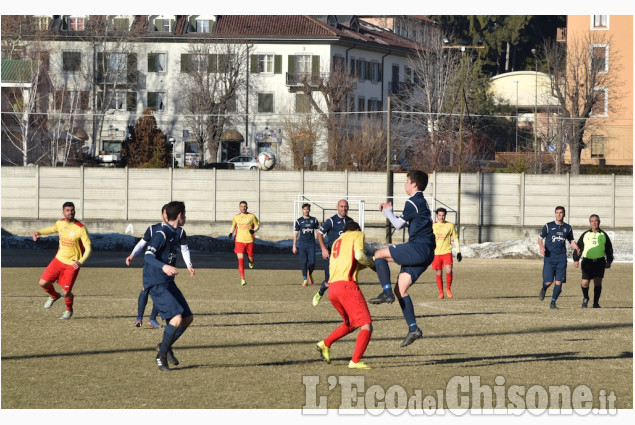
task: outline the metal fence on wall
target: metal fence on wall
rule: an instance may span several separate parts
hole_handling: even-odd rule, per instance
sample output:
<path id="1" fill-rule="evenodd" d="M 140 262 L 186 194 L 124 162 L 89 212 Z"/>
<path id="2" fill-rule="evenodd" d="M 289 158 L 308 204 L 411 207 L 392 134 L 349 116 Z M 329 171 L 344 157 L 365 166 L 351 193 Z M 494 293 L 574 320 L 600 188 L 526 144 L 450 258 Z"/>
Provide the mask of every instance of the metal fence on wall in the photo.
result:
<path id="1" fill-rule="evenodd" d="M 78 219 L 123 221 L 156 219 L 163 204 L 171 200 L 180 200 L 186 203 L 188 221 L 229 221 L 238 210 L 237 205 L 242 200 L 249 202 L 249 209 L 264 222 L 291 223 L 295 219 L 293 205 L 300 193 L 327 194 L 333 197 L 353 197 L 366 200 L 365 224 L 382 226 L 386 219 L 376 210 L 380 199 L 386 193 L 387 175 L 379 172 L 261 171 L 202 169 L 155 169 L 64 167 L 1 167 L 1 214 L 3 219 L 58 219 L 63 201 L 74 201 Z M 433 208 L 436 201 L 454 210 L 460 210 L 461 225 L 490 226 L 540 226 L 553 217 L 554 207 L 561 204 L 567 208 L 567 222 L 578 227 L 587 227 L 589 214 L 598 214 L 606 228 L 633 228 L 633 176 L 603 175 L 544 175 L 481 173 L 462 173 L 461 178 L 461 206 L 457 204 L 458 177 L 457 173 L 438 173 L 434 172 L 424 193 Z M 393 192 L 397 199 L 394 206 L 402 208 L 406 173 L 395 173 L 393 177 Z"/>

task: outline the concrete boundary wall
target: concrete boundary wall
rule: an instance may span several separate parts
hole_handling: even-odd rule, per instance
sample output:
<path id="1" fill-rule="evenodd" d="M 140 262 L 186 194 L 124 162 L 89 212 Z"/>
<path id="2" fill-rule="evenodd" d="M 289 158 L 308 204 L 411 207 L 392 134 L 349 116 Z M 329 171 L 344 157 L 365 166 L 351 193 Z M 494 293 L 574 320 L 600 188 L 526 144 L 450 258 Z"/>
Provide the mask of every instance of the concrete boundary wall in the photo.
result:
<path id="1" fill-rule="evenodd" d="M 365 200 L 365 225 L 370 229 L 376 228 L 381 236 L 386 222 L 376 207 L 386 198 L 387 176 L 380 172 L 261 171 L 202 169 L 158 169 L 63 167 L 1 167 L 1 206 L 2 228 L 20 235 L 19 221 L 48 221 L 61 218 L 61 205 L 66 201 L 74 201 L 78 219 L 109 229 L 109 223 L 138 223 L 134 234 L 141 234 L 143 223 L 158 222 L 161 206 L 172 199 L 186 202 L 188 227 L 199 226 L 207 232 L 219 226 L 226 227 L 238 210 L 238 203 L 243 200 L 248 202 L 250 211 L 279 234 L 278 239 L 287 239 L 296 215 L 293 206 L 299 194 L 327 195 L 331 201 L 313 207 L 312 214 L 321 219 L 335 213 L 336 199 L 348 197 Z M 633 229 L 633 176 L 601 175 L 543 175 L 484 173 L 463 173 L 461 177 L 460 224 L 479 241 L 497 241 L 500 229 L 510 229 L 503 234 L 531 232 L 553 219 L 555 206 L 566 206 L 566 221 L 577 229 L 588 228 L 588 216 L 594 213 L 600 215 L 603 228 Z M 441 205 L 449 210 L 448 219 L 455 222 L 458 205 L 458 175 L 454 173 L 438 173 L 434 172 L 424 193 L 432 210 Z M 404 206 L 406 173 L 393 173 L 393 187 L 396 213 Z"/>

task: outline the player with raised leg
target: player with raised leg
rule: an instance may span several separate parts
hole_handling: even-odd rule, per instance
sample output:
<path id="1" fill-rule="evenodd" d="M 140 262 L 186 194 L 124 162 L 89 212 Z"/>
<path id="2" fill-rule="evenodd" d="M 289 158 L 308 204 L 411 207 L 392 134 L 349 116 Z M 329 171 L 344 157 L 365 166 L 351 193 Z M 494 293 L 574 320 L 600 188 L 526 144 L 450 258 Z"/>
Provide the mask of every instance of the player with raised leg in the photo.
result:
<path id="1" fill-rule="evenodd" d="M 396 287 L 394 291 L 409 329 L 408 333 L 400 345 L 404 347 L 422 337 L 422 332 L 417 325 L 412 301 L 408 293 L 408 289 L 427 268 L 431 263 L 434 257 L 435 239 L 432 227 L 431 213 L 423 194 L 428 182 L 428 175 L 420 170 L 412 170 L 407 173 L 407 180 L 405 184 L 405 191 L 411 197 L 406 201 L 402 216 L 396 217 L 392 212 L 392 202 L 380 204 L 380 210 L 396 229 L 408 227 L 409 238 L 408 242 L 397 245 L 390 245 L 375 252 L 374 256 L 376 271 L 381 284 L 383 291 L 378 297 L 368 300 L 373 304 L 390 303 L 394 301 L 391 291 L 390 271 L 388 261 L 395 262 L 401 266 Z"/>

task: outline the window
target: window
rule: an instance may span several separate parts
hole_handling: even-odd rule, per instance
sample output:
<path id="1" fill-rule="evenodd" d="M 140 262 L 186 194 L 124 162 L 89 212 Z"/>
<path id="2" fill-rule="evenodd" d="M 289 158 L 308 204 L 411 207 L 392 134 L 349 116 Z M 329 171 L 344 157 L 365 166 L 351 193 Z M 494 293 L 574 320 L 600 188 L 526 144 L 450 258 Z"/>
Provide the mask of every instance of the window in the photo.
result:
<path id="1" fill-rule="evenodd" d="M 171 22 L 173 22 L 169 19 L 165 19 L 157 18 L 154 21 L 155 30 L 159 32 L 170 32 L 171 30 Z"/>
<path id="2" fill-rule="evenodd" d="M 167 60 L 167 53 L 148 53 L 148 72 L 166 72 Z"/>
<path id="3" fill-rule="evenodd" d="M 33 24 L 34 30 L 39 32 L 41 31 L 45 31 L 49 29 L 49 25 L 50 19 L 49 17 L 40 17 L 37 16 L 33 17 Z"/>
<path id="4" fill-rule="evenodd" d="M 591 157 L 593 158 L 604 157 L 604 144 L 605 138 L 602 136 L 597 136 L 593 135 L 595 136 L 591 136 Z"/>
<path id="5" fill-rule="evenodd" d="M 124 91 L 117 91 L 113 93 L 112 92 L 112 96 L 109 109 L 120 110 L 126 110 L 126 94 L 128 94 Z"/>
<path id="6" fill-rule="evenodd" d="M 273 103 L 274 99 L 274 93 L 258 93 L 258 113 L 274 113 L 274 107 Z"/>
<path id="7" fill-rule="evenodd" d="M 374 83 L 381 81 L 381 73 L 380 64 L 376 62 L 372 62 L 371 65 L 371 81 Z"/>
<path id="8" fill-rule="evenodd" d="M 609 50 L 608 45 L 591 45 L 591 68 L 593 73 L 604 73 L 608 72 L 608 54 Z"/>
<path id="9" fill-rule="evenodd" d="M 608 89 L 604 88 L 594 88 L 594 96 L 591 114 L 593 116 L 607 116 L 608 102 Z"/>
<path id="10" fill-rule="evenodd" d="M 273 60 L 274 62 L 273 56 L 275 56 L 270 54 L 267 54 L 263 55 L 258 55 L 258 72 L 261 73 L 273 73 Z"/>
<path id="11" fill-rule="evenodd" d="M 363 81 L 367 79 L 366 67 L 367 63 L 365 60 L 360 59 L 357 62 L 358 71 L 357 69 L 357 75 L 360 81 Z"/>
<path id="12" fill-rule="evenodd" d="M 127 55 L 124 53 L 112 53 L 108 55 L 108 68 L 109 74 L 111 73 L 119 75 L 126 72 L 127 64 Z"/>
<path id="13" fill-rule="evenodd" d="M 68 72 L 76 72 L 80 70 L 81 60 L 81 52 L 71 51 L 63 51 L 62 54 L 62 67 L 63 71 Z"/>
<path id="14" fill-rule="evenodd" d="M 310 95 L 299 93 L 297 93 L 295 99 L 295 112 L 300 113 L 310 113 L 311 111 Z"/>
<path id="15" fill-rule="evenodd" d="M 344 69 L 345 65 L 345 58 L 341 56 L 334 56 L 333 59 L 333 71 L 339 71 Z"/>
<path id="16" fill-rule="evenodd" d="M 84 18 L 76 18 L 73 17 L 69 18 L 69 30 L 72 31 L 83 31 L 84 29 Z"/>
<path id="17" fill-rule="evenodd" d="M 357 111 L 359 114 L 358 113 L 358 118 L 362 118 L 361 117 L 366 114 L 362 114 L 365 112 L 365 98 L 360 96 L 359 98 L 358 96 L 358 104 Z"/>
<path id="18" fill-rule="evenodd" d="M 215 56 L 201 53 L 193 53 L 191 54 L 181 54 L 181 72 L 208 72 L 209 61 L 208 60 L 209 56 Z"/>
<path id="19" fill-rule="evenodd" d="M 295 71 L 298 73 L 311 73 L 312 69 L 312 66 L 311 55 L 296 55 L 296 64 Z"/>
<path id="20" fill-rule="evenodd" d="M 147 105 L 152 111 L 159 112 L 165 112 L 167 108 L 166 99 L 167 101 L 167 96 L 165 92 L 147 92 Z"/>
<path id="21" fill-rule="evenodd" d="M 592 29 L 608 29 L 608 15 L 592 15 Z"/>
<path id="22" fill-rule="evenodd" d="M 54 102 L 53 102 L 55 110 L 67 113 L 74 112 L 79 112 L 88 110 L 89 98 L 89 92 L 85 91 L 74 91 L 60 90 L 54 92 Z"/>
<path id="23" fill-rule="evenodd" d="M 196 20 L 196 32 L 203 33 L 210 33 L 210 20 Z"/>

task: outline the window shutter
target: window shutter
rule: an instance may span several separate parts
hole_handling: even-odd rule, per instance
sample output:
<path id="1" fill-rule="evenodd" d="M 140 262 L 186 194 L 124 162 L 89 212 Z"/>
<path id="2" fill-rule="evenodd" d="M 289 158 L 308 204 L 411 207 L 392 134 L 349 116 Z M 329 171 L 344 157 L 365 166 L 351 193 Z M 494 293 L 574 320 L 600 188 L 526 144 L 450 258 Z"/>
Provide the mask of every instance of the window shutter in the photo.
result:
<path id="1" fill-rule="evenodd" d="M 103 92 L 97 92 L 96 96 L 97 96 L 96 102 L 97 104 L 97 109 L 100 110 L 102 109 L 103 99 Z"/>
<path id="2" fill-rule="evenodd" d="M 137 53 L 130 53 L 127 57 L 127 77 L 128 83 L 135 83 L 138 81 L 137 62 Z"/>
<path id="3" fill-rule="evenodd" d="M 175 26 L 175 20 L 173 19 L 171 20 L 170 21 L 170 28 L 172 32 L 174 32 Z"/>
<path id="4" fill-rule="evenodd" d="M 155 31 L 162 31 L 163 27 L 163 19 L 155 19 L 154 24 L 155 22 Z"/>
<path id="5" fill-rule="evenodd" d="M 137 103 L 137 93 L 134 91 L 130 92 L 127 92 L 126 97 L 126 107 L 127 111 L 132 111 L 132 112 L 136 111 Z"/>
<path id="6" fill-rule="evenodd" d="M 157 70 L 157 55 L 154 53 L 149 53 L 147 59 L 147 66 L 148 72 L 156 72 Z"/>
<path id="7" fill-rule="evenodd" d="M 253 73 L 258 73 L 258 55 L 250 55 L 250 72 Z"/>
<path id="8" fill-rule="evenodd" d="M 187 73 L 189 70 L 189 55 L 187 54 L 181 54 L 181 72 L 183 73 Z"/>
<path id="9" fill-rule="evenodd" d="M 98 51 L 97 56 L 97 62 L 96 67 L 97 65 L 96 73 L 96 77 L 97 81 L 101 81 L 103 80 L 104 70 L 104 53 Z"/>
<path id="10" fill-rule="evenodd" d="M 288 73 L 292 75 L 296 74 L 295 73 L 295 66 L 296 60 L 295 55 L 288 55 Z"/>
<path id="11" fill-rule="evenodd" d="M 157 110 L 157 93 L 155 92 L 148 92 L 147 95 L 147 106 L 150 110 L 155 111 Z"/>
<path id="12" fill-rule="evenodd" d="M 365 62 L 366 70 L 366 75 L 367 79 L 372 80 L 371 67 L 371 62 L 367 62 L 369 61 Z"/>
<path id="13" fill-rule="evenodd" d="M 230 68 L 229 63 L 229 56 L 226 54 L 219 54 L 218 57 L 218 70 L 222 72 L 229 72 Z"/>
<path id="14" fill-rule="evenodd" d="M 280 55 L 275 55 L 274 58 L 274 74 L 281 74 L 282 72 L 282 56 Z"/>
<path id="15" fill-rule="evenodd" d="M 208 57 L 208 73 L 214 73 L 218 71 L 217 66 L 218 58 L 219 54 L 209 54 Z"/>
<path id="16" fill-rule="evenodd" d="M 312 73 L 315 75 L 319 74 L 320 70 L 320 57 L 321 56 L 316 55 L 312 56 Z"/>
<path id="17" fill-rule="evenodd" d="M 380 64 L 378 67 L 378 81 L 382 81 L 382 68 Z"/>
<path id="18" fill-rule="evenodd" d="M 81 111 L 85 111 L 89 110 L 89 102 L 90 92 L 88 91 L 83 91 L 81 92 L 80 93 L 80 107 Z"/>

